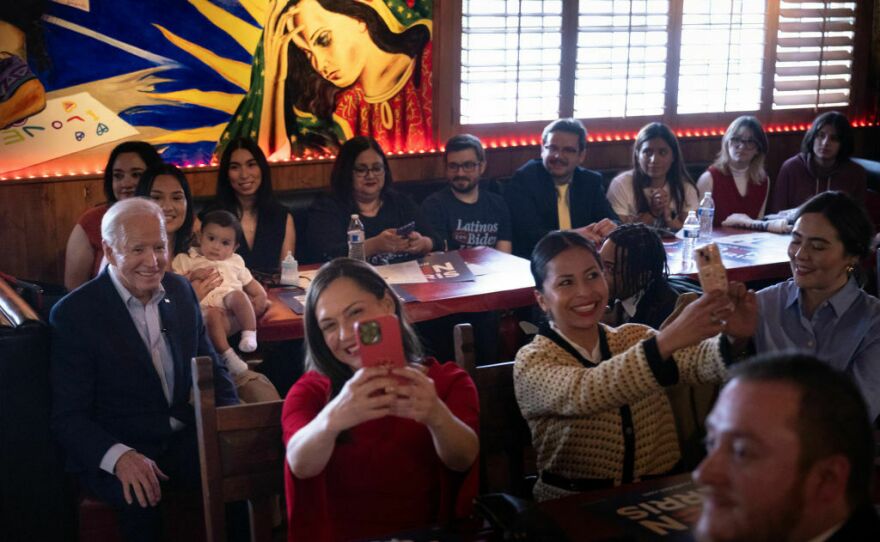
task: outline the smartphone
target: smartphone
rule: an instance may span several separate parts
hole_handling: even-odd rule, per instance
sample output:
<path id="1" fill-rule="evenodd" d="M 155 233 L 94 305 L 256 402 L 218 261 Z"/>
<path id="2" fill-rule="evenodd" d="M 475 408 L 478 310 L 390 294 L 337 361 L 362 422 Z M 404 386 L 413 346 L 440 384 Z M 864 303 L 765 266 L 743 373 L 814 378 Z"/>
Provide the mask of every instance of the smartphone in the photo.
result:
<path id="1" fill-rule="evenodd" d="M 714 243 L 710 243 L 696 249 L 696 260 L 698 271 L 699 281 L 704 292 L 708 292 L 716 290 L 727 292 L 728 288 L 728 281 L 725 267 L 723 265 L 719 247 Z"/>
<path id="2" fill-rule="evenodd" d="M 415 223 L 416 222 L 412 221 L 407 224 L 396 229 L 396 234 L 402 238 L 407 238 L 415 229 Z"/>
<path id="3" fill-rule="evenodd" d="M 363 367 L 387 366 L 393 368 L 403 368 L 406 364 L 406 358 L 404 352 L 399 321 L 396 315 L 391 314 L 377 318 L 358 322 L 355 324 L 360 356 Z"/>

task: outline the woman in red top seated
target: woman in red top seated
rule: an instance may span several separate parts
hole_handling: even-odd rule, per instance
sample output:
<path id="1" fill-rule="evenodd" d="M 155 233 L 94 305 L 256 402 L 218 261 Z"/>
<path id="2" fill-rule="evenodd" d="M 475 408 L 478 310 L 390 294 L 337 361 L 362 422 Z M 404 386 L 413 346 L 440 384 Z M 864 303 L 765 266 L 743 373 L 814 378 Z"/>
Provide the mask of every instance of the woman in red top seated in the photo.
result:
<path id="1" fill-rule="evenodd" d="M 719 226 L 730 215 L 736 213 L 746 214 L 753 219 L 763 218 L 769 190 L 769 178 L 764 169 L 764 163 L 768 149 L 768 139 L 759 121 L 754 116 L 740 116 L 731 123 L 721 140 L 721 149 L 717 159 L 698 179 L 697 185 L 700 201 L 707 192 L 712 192 L 715 205 L 714 225 Z"/>
<path id="2" fill-rule="evenodd" d="M 440 364 L 435 359 L 423 357 L 418 339 L 403 315 L 399 299 L 380 276 L 366 263 L 341 257 L 323 266 L 308 289 L 304 317 L 307 373 L 298 380 L 286 397 L 282 418 L 288 468 L 285 475 L 290 541 L 347 540 L 365 538 L 423 526 L 466 514 L 477 489 L 476 469 L 472 469 L 478 453 L 478 401 L 475 386 L 467 374 L 453 363 Z M 393 314 L 399 318 L 405 353 L 411 364 L 404 368 L 362 367 L 355 334 L 355 322 Z"/>
<path id="3" fill-rule="evenodd" d="M 162 160 L 156 150 L 148 143 L 140 141 L 127 141 L 118 145 L 112 150 L 103 174 L 106 203 L 90 208 L 81 215 L 70 235 L 66 246 L 64 280 L 65 287 L 70 291 L 98 275 L 103 254 L 100 227 L 104 213 L 115 202 L 133 196 L 140 177 L 147 168 L 162 164 Z"/>

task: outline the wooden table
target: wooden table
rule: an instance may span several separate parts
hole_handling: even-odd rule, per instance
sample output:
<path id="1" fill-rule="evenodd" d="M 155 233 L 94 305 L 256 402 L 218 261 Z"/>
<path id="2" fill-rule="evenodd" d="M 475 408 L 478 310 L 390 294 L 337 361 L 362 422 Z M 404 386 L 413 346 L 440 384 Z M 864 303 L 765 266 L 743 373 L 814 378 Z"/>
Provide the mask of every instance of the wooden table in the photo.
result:
<path id="1" fill-rule="evenodd" d="M 507 254 L 491 248 L 474 248 L 457 251 L 465 262 L 476 264 L 475 280 L 460 282 L 442 282 L 400 285 L 400 287 L 416 300 L 405 304 L 404 309 L 411 322 L 419 322 L 459 313 L 504 310 L 527 306 L 534 303 L 534 283 L 531 274 L 528 260 Z M 269 298 L 273 302 L 269 310 L 258 322 L 259 341 L 276 341 L 303 338 L 303 317 L 295 313 L 283 302 L 278 299 L 278 289 L 269 289 Z"/>
<path id="2" fill-rule="evenodd" d="M 567 540 L 571 542 L 591 541 L 617 542 L 624 540 L 692 540 L 691 531 L 699 516 L 702 498 L 689 473 L 578 494 L 537 504 L 538 513 L 543 516 L 541 534 L 544 540 Z M 504 534 L 496 531 L 479 517 L 467 520 L 457 520 L 450 524 L 419 529 L 382 537 L 372 537 L 378 542 L 390 542 L 398 540 L 410 540 L 414 542 L 442 541 L 475 542 L 502 542 Z M 639 521 L 622 517 L 618 510 L 623 507 Z"/>
<path id="3" fill-rule="evenodd" d="M 714 230 L 712 240 L 720 247 L 723 262 L 728 271 L 728 279 L 743 282 L 774 279 L 784 279 L 790 277 L 791 273 L 787 251 L 790 235 L 759 232 L 733 228 L 719 227 Z M 671 242 L 664 241 L 670 275 L 683 275 L 696 278 L 698 273 L 692 260 L 687 266 L 682 260 L 682 240 L 675 240 Z M 749 236 L 753 242 L 742 242 L 745 236 Z M 699 241 L 696 246 L 704 245 L 707 241 Z"/>

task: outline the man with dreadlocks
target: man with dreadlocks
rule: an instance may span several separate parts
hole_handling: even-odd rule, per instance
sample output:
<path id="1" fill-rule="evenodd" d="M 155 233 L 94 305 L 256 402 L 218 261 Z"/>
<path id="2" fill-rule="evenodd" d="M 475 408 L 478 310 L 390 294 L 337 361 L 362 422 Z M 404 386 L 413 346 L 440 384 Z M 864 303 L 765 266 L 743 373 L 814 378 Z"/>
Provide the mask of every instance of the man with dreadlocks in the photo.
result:
<path id="1" fill-rule="evenodd" d="M 626 323 L 642 323 L 657 330 L 675 307 L 679 294 L 670 284 L 667 278 L 668 272 L 665 250 L 661 240 L 653 230 L 643 224 L 634 223 L 620 226 L 610 234 L 600 250 L 606 280 L 609 286 L 609 298 L 616 300 L 610 313 L 606 319 L 608 324 L 617 326 Z"/>

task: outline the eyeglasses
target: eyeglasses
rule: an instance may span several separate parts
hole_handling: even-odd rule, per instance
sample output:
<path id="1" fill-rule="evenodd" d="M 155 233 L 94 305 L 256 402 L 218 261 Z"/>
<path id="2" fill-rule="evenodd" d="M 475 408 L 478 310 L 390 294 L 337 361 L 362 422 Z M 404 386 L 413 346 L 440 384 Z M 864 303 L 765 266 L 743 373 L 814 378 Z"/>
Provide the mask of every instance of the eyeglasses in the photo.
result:
<path id="1" fill-rule="evenodd" d="M 568 146 L 564 147 L 559 147 L 555 145 L 550 144 L 548 145 L 543 145 L 543 149 L 549 154 L 569 156 L 574 156 L 580 151 L 577 148 Z"/>
<path id="2" fill-rule="evenodd" d="M 730 144 L 736 146 L 742 146 L 747 149 L 752 150 L 756 149 L 759 143 L 755 140 L 750 138 L 742 138 L 734 136 L 730 138 Z"/>
<path id="3" fill-rule="evenodd" d="M 447 170 L 454 173 L 460 171 L 467 173 L 471 173 L 475 171 L 482 162 L 468 161 L 463 163 L 459 163 L 451 162 L 446 165 Z"/>
<path id="4" fill-rule="evenodd" d="M 385 171 L 384 165 L 375 165 L 371 167 L 359 166 L 354 167 L 353 170 L 354 175 L 360 177 L 367 177 L 371 172 L 375 176 L 381 176 Z"/>

